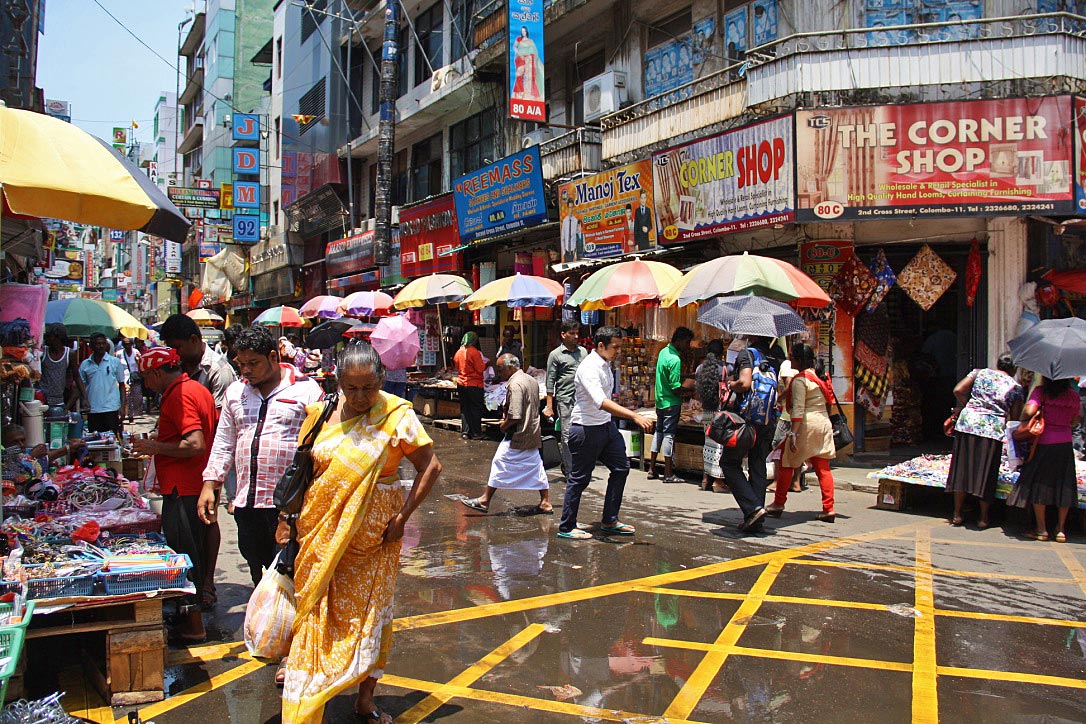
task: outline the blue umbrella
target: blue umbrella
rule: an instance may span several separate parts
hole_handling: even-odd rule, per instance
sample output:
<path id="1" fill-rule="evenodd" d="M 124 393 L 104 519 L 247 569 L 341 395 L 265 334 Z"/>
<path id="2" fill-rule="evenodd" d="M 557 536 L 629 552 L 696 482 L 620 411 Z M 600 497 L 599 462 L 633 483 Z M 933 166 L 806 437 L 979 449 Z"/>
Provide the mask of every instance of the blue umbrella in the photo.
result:
<path id="1" fill-rule="evenodd" d="M 757 296 L 714 297 L 701 305 L 698 314 L 698 321 L 727 331 L 734 335 L 743 334 L 771 338 L 776 338 L 806 332 L 806 325 L 801 317 L 787 305 L 781 302 Z"/>

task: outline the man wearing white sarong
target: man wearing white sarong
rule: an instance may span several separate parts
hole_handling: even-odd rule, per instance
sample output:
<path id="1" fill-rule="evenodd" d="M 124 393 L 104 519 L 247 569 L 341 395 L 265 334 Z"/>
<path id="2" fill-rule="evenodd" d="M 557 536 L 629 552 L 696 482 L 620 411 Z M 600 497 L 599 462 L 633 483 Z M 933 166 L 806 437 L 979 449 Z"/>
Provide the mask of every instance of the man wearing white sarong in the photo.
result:
<path id="1" fill-rule="evenodd" d="M 500 355 L 495 365 L 496 372 L 507 384 L 507 393 L 500 428 L 505 435 L 493 459 L 487 487 L 481 498 L 462 499 L 462 503 L 470 508 L 486 513 L 496 490 L 538 490 L 540 494 L 539 512 L 551 513 L 553 509 L 549 500 L 549 482 L 543 467 L 540 451 L 541 446 L 539 385 L 535 379 L 520 370 L 520 360 L 512 353 Z"/>

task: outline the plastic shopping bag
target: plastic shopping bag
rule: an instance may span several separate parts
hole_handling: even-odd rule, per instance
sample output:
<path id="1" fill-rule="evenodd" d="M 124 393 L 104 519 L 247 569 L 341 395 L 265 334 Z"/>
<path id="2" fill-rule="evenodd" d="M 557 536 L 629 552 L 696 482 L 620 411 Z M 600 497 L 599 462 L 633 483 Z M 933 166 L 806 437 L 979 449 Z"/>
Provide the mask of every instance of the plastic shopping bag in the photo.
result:
<path id="1" fill-rule="evenodd" d="M 288 576 L 278 573 L 274 561 L 250 596 L 244 622 L 244 640 L 250 655 L 260 658 L 282 658 L 289 653 L 292 636 L 292 628 L 295 616 L 295 594 L 293 580 Z"/>

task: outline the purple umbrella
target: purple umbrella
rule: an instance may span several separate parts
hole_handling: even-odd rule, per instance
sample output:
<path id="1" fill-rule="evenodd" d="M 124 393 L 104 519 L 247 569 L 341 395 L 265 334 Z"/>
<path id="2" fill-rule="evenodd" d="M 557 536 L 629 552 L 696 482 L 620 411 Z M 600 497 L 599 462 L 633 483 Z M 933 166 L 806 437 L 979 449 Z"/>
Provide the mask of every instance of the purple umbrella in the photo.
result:
<path id="1" fill-rule="evenodd" d="M 382 318 L 370 336 L 370 342 L 387 369 L 403 369 L 414 365 L 420 349 L 418 329 L 402 315 Z"/>
<path id="2" fill-rule="evenodd" d="M 305 303 L 299 310 L 299 315 L 307 319 L 316 317 L 324 319 L 336 319 L 344 315 L 338 309 L 340 303 L 343 301 L 342 298 L 328 295 L 318 295 Z"/>

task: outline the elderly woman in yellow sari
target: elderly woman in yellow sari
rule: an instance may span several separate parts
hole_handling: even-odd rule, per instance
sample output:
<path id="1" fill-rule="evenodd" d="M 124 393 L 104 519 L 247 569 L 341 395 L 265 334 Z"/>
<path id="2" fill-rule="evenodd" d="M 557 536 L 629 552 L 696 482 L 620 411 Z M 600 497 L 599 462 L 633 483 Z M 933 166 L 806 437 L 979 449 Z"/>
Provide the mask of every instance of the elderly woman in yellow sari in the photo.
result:
<path id="1" fill-rule="evenodd" d="M 359 685 L 355 709 L 361 721 L 392 722 L 374 703 L 374 689 L 387 664 L 393 620 L 392 607 L 401 540 L 406 522 L 429 492 L 442 470 L 431 441 L 407 401 L 382 391 L 384 371 L 379 357 L 368 344 L 354 343 L 341 352 L 339 363 L 340 402 L 320 431 L 312 449 L 314 476 L 296 523 L 300 548 L 295 565 L 296 617 L 284 684 L 282 716 L 283 724 L 320 724 L 326 703 L 354 685 Z M 418 471 L 406 501 L 399 482 L 398 465 L 405 456 Z M 303 438 L 318 418 L 324 403 L 312 405 L 299 437 Z M 290 531 L 282 521 L 276 537 L 284 542 Z"/>

